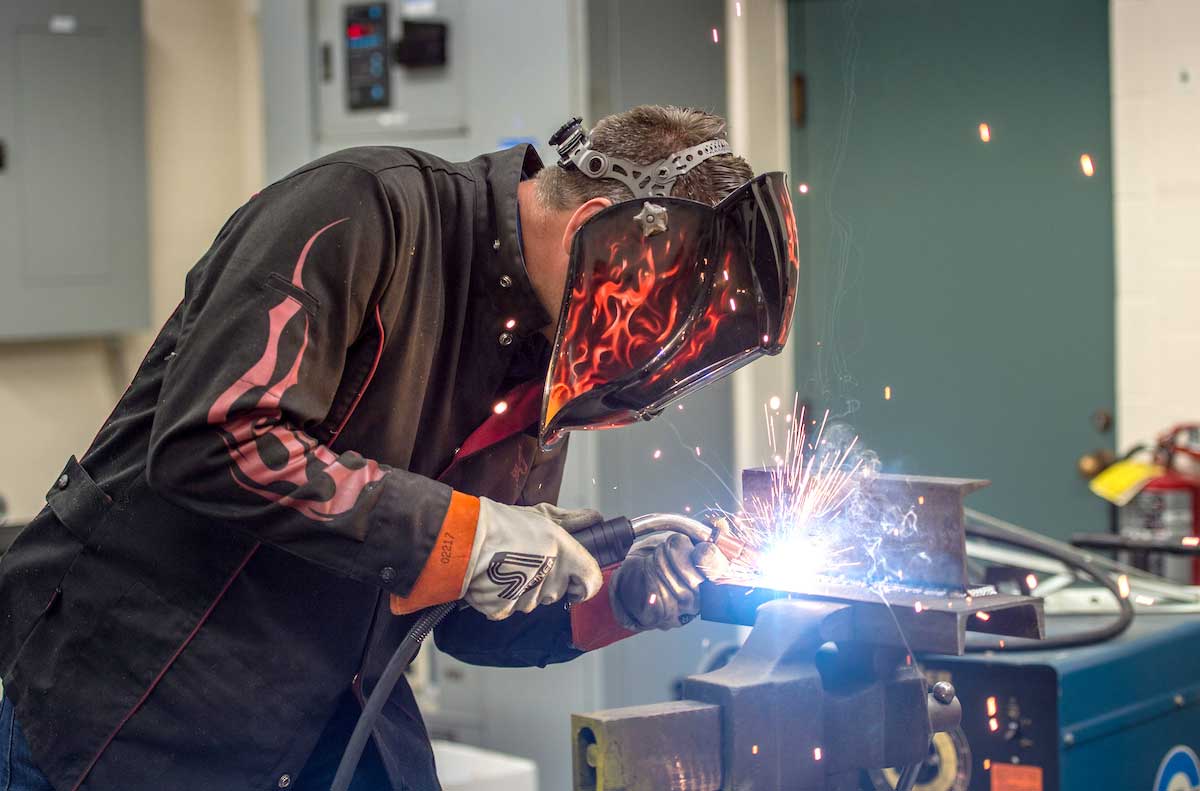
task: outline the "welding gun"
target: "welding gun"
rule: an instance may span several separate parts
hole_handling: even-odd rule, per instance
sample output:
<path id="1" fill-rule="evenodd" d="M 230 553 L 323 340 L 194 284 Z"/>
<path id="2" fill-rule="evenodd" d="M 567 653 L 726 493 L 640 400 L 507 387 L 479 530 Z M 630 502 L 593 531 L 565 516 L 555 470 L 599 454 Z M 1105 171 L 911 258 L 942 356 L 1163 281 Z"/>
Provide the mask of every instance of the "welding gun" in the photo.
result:
<path id="1" fill-rule="evenodd" d="M 582 545 L 601 567 L 621 562 L 638 538 L 657 532 L 676 532 L 687 536 L 694 542 L 714 541 L 724 551 L 731 548 L 733 539 L 725 531 L 689 517 L 673 514 L 649 514 L 634 518 L 618 517 L 601 521 L 573 532 L 572 537 Z M 375 722 L 392 691 L 418 651 L 421 644 L 436 625 L 459 605 L 459 600 L 428 608 L 422 612 L 392 656 L 367 700 L 336 772 L 331 791 L 347 791 Z"/>

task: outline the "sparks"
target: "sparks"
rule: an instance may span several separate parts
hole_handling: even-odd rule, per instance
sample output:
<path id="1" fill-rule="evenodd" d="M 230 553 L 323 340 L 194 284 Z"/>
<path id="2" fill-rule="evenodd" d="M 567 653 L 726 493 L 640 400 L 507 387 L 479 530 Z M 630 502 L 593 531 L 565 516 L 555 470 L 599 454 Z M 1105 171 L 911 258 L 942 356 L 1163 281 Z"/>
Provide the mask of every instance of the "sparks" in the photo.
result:
<path id="1" fill-rule="evenodd" d="M 767 440 L 774 462 L 769 493 L 744 503 L 739 513 L 726 516 L 727 527 L 746 549 L 733 563 L 722 578 L 786 589 L 805 579 L 827 575 L 860 562 L 846 556 L 854 546 L 834 546 L 829 535 L 814 529 L 821 523 L 838 517 L 844 505 L 856 489 L 855 482 L 862 463 L 854 454 L 857 437 L 843 448 L 827 442 L 825 431 L 829 418 L 828 411 L 813 437 L 808 430 L 808 420 L 796 396 L 791 411 L 784 415 L 784 430 L 777 430 L 776 396 L 763 404 L 767 430 Z"/>
<path id="2" fill-rule="evenodd" d="M 1117 580 L 1119 596 L 1123 599 L 1129 598 L 1131 591 L 1129 580 L 1127 576 L 1123 574 L 1118 576 Z"/>
<path id="3" fill-rule="evenodd" d="M 891 400 L 892 394 L 892 390 L 890 385 L 884 387 L 883 396 L 885 400 Z"/>
<path id="4" fill-rule="evenodd" d="M 1037 588 L 1039 581 L 1035 574 L 1031 573 L 1026 576 L 1026 585 L 1029 591 L 1033 591 Z"/>
<path id="5" fill-rule="evenodd" d="M 736 305 L 735 301 L 732 297 L 729 299 L 729 303 L 731 311 L 736 311 Z"/>
<path id="6" fill-rule="evenodd" d="M 980 612 L 975 614 L 976 618 L 982 622 L 986 622 L 991 619 L 991 615 L 986 612 Z"/>
<path id="7" fill-rule="evenodd" d="M 991 759 L 983 759 L 983 769 L 986 771 L 990 771 L 992 763 Z"/>
<path id="8" fill-rule="evenodd" d="M 918 505 L 924 505 L 925 501 L 925 497 L 923 495 L 919 495 L 917 501 Z"/>
<path id="9" fill-rule="evenodd" d="M 771 396 L 768 402 L 769 408 L 773 411 L 779 410 L 782 402 L 779 396 Z"/>
<path id="10" fill-rule="evenodd" d="M 997 716 L 998 708 L 998 702 L 996 696 L 991 696 L 986 699 L 986 708 L 988 718 Z"/>
<path id="11" fill-rule="evenodd" d="M 993 732 L 997 732 L 999 729 L 999 723 L 997 718 L 993 717 L 989 719 L 988 724 L 989 731 Z"/>
<path id="12" fill-rule="evenodd" d="M 684 411 L 684 405 L 681 403 L 682 404 L 678 404 L 677 407 L 679 411 Z"/>
<path id="13" fill-rule="evenodd" d="M 494 414 L 499 415 L 504 413 L 508 410 L 508 405 L 506 401 L 501 400 L 493 406 L 493 410 Z"/>
<path id="14" fill-rule="evenodd" d="M 718 30 L 715 26 L 712 30 L 712 37 L 713 43 L 719 43 L 719 35 Z"/>
<path id="15" fill-rule="evenodd" d="M 757 744 L 753 744 L 751 750 L 752 755 L 758 755 L 759 751 L 759 747 Z"/>
<path id="16" fill-rule="evenodd" d="M 506 329 L 511 329 L 515 328 L 516 324 L 516 320 L 511 318 L 506 321 L 504 325 Z"/>
<path id="17" fill-rule="evenodd" d="M 1094 165 L 1090 155 L 1085 153 L 1080 156 L 1080 163 L 1081 169 L 1085 176 L 1090 177 L 1094 175 L 1095 171 Z"/>
<path id="18" fill-rule="evenodd" d="M 991 142 L 991 133 L 989 125 L 985 122 L 979 124 L 978 128 L 980 140 L 985 143 Z"/>
<path id="19" fill-rule="evenodd" d="M 695 453 L 698 458 L 702 455 L 701 447 L 697 446 L 695 448 Z"/>
<path id="20" fill-rule="evenodd" d="M 1136 603 L 1143 606 L 1150 606 L 1154 604 L 1156 600 L 1152 597 L 1144 595 L 1138 595 L 1133 598 Z"/>
<path id="21" fill-rule="evenodd" d="M 660 459 L 662 456 L 662 449 L 655 449 L 652 454 L 652 458 L 656 460 Z"/>
<path id="22" fill-rule="evenodd" d="M 809 185 L 806 183 L 798 183 L 797 188 L 798 192 L 802 194 L 807 194 L 809 191 Z"/>
<path id="23" fill-rule="evenodd" d="M 1195 547 L 1200 546 L 1200 536 L 1186 536 L 1182 538 L 1182 546 Z"/>
<path id="24" fill-rule="evenodd" d="M 815 747 L 813 751 L 814 761 L 821 761 L 823 755 L 821 747 Z"/>
<path id="25" fill-rule="evenodd" d="M 920 613 L 924 610 L 924 606 L 922 602 L 918 601 L 914 605 L 914 610 L 916 613 Z"/>

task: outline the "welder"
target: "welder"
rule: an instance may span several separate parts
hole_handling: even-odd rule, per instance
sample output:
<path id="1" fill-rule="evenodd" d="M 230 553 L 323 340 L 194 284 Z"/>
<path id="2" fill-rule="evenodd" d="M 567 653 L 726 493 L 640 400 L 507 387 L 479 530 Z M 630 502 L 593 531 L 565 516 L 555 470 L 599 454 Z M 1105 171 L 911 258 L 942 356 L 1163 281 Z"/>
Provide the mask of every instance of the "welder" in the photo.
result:
<path id="1" fill-rule="evenodd" d="M 568 430 L 609 427 L 652 417 L 667 403 L 759 355 L 783 348 L 792 303 L 796 244 L 785 182 L 757 177 L 729 147 L 722 118 L 696 110 L 646 105 L 603 119 L 588 133 L 576 119 L 556 134 L 560 162 L 545 169 L 531 146 L 520 146 L 457 164 L 401 147 L 358 148 L 328 155 L 262 190 L 232 215 L 187 278 L 183 299 L 157 337 L 125 393 L 83 457 L 70 459 L 47 493 L 47 503 L 0 563 L 0 773 L 14 789 L 326 789 L 357 716 L 390 654 L 423 608 L 463 600 L 434 633 L 439 648 L 469 663 L 543 667 L 639 631 L 680 626 L 697 613 L 696 587 L 723 559 L 714 546 L 677 535 L 644 537 L 620 565 L 603 570 L 570 534 L 599 515 L 556 507 Z M 352 787 L 437 789 L 430 742 L 410 689 L 402 682 L 388 702 Z"/>

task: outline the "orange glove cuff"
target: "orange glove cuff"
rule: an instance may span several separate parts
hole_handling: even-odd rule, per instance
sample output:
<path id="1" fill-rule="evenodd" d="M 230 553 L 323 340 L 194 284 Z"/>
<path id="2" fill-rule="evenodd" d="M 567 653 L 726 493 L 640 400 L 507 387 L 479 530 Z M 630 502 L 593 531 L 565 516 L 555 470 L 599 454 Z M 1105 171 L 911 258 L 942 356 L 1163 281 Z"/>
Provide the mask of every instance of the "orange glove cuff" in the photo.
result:
<path id="1" fill-rule="evenodd" d="M 390 610 L 395 615 L 404 615 L 427 607 L 452 601 L 460 598 L 474 542 L 480 507 L 479 498 L 454 491 L 451 496 L 451 501 L 433 549 L 409 595 L 404 597 L 393 594 L 390 599 Z"/>

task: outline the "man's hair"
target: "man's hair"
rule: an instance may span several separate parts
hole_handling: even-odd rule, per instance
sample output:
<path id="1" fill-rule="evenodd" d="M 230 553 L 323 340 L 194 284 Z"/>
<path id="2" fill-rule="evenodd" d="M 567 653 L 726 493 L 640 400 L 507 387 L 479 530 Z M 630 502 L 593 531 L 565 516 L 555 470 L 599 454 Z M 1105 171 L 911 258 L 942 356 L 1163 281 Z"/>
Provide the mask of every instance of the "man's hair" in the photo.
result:
<path id="1" fill-rule="evenodd" d="M 591 149 L 641 165 L 649 165 L 674 153 L 710 140 L 726 138 L 726 121 L 720 116 L 699 110 L 674 106 L 644 105 L 602 118 L 590 131 Z M 631 199 L 634 195 L 625 184 L 613 178 L 595 179 L 580 172 L 551 165 L 537 175 L 537 194 L 543 205 L 556 210 L 572 210 L 592 198 L 603 197 L 615 202 Z M 733 154 L 722 154 L 705 160 L 677 179 L 670 194 L 714 205 L 753 176 L 753 171 L 744 159 Z"/>

